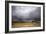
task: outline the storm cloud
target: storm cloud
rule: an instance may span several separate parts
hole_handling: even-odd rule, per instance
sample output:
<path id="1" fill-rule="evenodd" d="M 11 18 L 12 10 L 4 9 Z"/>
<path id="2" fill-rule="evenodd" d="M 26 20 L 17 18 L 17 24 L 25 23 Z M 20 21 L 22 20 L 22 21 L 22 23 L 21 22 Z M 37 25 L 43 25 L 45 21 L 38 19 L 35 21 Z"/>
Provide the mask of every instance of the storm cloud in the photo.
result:
<path id="1" fill-rule="evenodd" d="M 24 21 L 28 21 L 32 20 L 36 18 L 40 18 L 41 16 L 41 8 L 40 7 L 28 6 L 12 6 L 12 18 L 18 20 Z"/>

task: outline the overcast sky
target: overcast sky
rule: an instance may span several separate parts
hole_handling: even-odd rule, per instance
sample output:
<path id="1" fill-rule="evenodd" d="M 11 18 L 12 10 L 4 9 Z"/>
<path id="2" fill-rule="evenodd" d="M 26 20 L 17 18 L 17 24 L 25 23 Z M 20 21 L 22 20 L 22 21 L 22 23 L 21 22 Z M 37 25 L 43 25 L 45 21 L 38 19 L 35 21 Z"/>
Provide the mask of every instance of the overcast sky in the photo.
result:
<path id="1" fill-rule="evenodd" d="M 31 20 L 35 18 L 40 18 L 40 16 L 41 8 L 39 7 L 27 6 L 12 6 L 12 13 L 13 19 L 23 19 L 21 20 L 31 19 Z"/>

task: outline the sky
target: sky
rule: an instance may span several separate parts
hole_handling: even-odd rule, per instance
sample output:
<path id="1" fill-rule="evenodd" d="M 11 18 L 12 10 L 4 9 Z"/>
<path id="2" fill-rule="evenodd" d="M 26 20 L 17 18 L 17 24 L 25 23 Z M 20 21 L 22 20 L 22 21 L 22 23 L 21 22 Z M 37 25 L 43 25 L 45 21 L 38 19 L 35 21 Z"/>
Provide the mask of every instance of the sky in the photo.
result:
<path id="1" fill-rule="evenodd" d="M 40 18 L 41 14 L 41 8 L 40 7 L 28 6 L 12 6 L 12 15 L 13 19 L 24 21 L 30 21 L 34 19 L 35 18 Z"/>

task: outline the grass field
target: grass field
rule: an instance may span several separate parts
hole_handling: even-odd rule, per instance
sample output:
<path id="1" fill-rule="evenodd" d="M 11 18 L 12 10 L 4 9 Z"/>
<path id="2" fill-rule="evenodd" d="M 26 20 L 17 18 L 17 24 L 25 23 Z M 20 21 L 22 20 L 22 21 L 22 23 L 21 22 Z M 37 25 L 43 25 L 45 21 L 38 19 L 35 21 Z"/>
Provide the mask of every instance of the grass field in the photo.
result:
<path id="1" fill-rule="evenodd" d="M 13 21 L 12 24 L 12 28 L 24 27 L 40 27 L 40 21 L 38 22 L 39 21 L 35 22 L 21 22 Z"/>

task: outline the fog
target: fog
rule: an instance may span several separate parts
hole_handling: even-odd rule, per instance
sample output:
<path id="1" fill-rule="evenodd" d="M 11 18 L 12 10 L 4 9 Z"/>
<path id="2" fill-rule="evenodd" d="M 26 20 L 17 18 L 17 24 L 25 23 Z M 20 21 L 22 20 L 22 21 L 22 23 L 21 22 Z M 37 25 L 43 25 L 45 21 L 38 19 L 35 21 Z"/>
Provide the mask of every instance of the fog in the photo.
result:
<path id="1" fill-rule="evenodd" d="M 14 19 L 21 21 L 19 20 L 24 21 L 30 21 L 36 18 L 40 18 L 41 14 L 41 8 L 40 7 L 28 6 L 12 6 L 12 16 L 14 20 L 16 20 Z"/>

